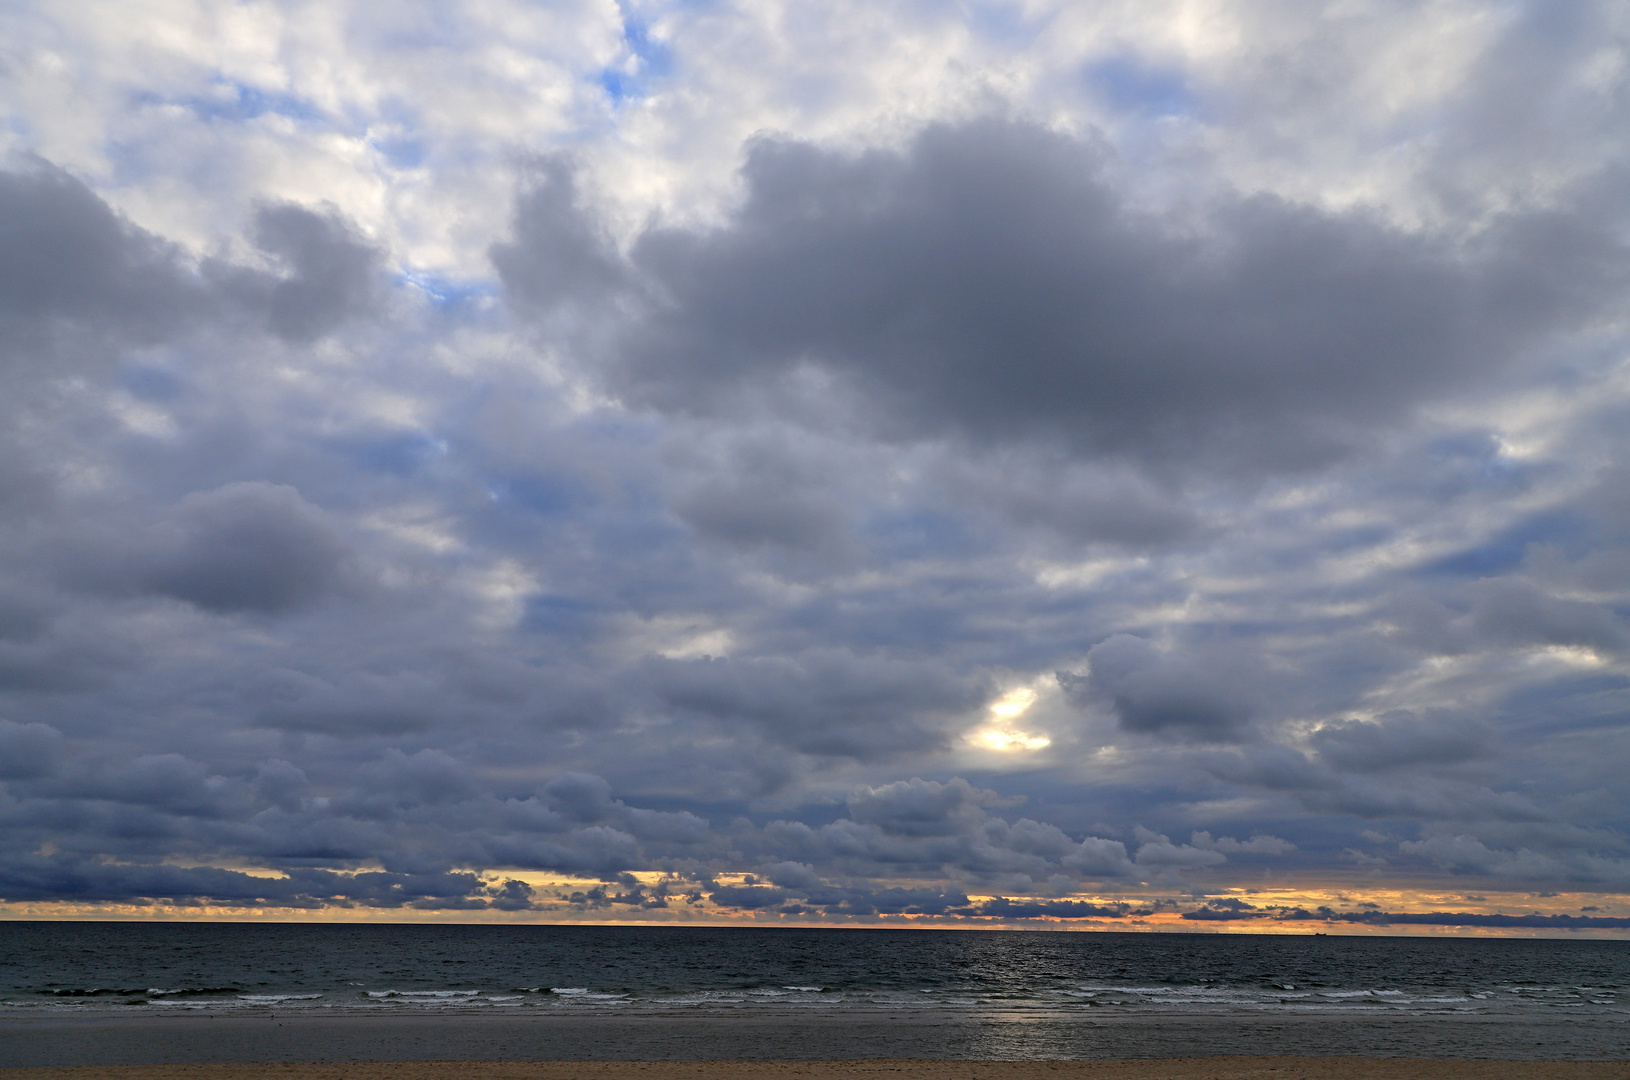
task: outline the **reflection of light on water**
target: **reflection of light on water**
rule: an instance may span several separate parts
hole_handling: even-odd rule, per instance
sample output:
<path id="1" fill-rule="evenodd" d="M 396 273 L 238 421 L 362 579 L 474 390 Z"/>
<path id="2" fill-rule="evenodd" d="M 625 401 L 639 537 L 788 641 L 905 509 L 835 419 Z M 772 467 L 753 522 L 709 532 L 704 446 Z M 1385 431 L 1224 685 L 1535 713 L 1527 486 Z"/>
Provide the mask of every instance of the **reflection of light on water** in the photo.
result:
<path id="1" fill-rule="evenodd" d="M 1016 727 L 1013 722 L 1026 713 L 1037 699 L 1036 691 L 1029 687 L 1019 687 L 1001 696 L 988 706 L 990 721 L 969 736 L 969 741 L 983 749 L 1006 753 L 1040 750 L 1050 745 L 1051 739 L 1045 735 L 1022 730 Z"/>

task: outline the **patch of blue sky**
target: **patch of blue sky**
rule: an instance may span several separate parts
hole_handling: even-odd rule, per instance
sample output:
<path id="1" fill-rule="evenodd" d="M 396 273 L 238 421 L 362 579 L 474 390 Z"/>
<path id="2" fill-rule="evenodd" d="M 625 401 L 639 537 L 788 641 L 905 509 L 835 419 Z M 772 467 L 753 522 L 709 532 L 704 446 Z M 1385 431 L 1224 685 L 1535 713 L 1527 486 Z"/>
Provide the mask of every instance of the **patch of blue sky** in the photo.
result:
<path id="1" fill-rule="evenodd" d="M 1047 30 L 1050 16 L 1028 17 L 1023 5 L 1000 2 L 996 3 L 975 3 L 962 8 L 967 27 L 976 34 L 979 40 L 1009 48 L 1023 48 L 1032 44 Z"/>
<path id="2" fill-rule="evenodd" d="M 391 166 L 396 168 L 405 169 L 417 168 L 424 163 L 427 151 L 422 140 L 409 136 L 372 139 L 371 143 Z"/>
<path id="3" fill-rule="evenodd" d="M 959 554 L 968 555 L 977 553 L 983 546 L 962 520 L 952 515 L 931 510 L 919 510 L 905 513 L 888 513 L 875 516 L 858 531 L 889 557 L 911 559 Z"/>
<path id="4" fill-rule="evenodd" d="M 1433 561 L 1420 568 L 1419 573 L 1426 576 L 1481 578 L 1509 572 L 1521 566 L 1531 545 L 1548 543 L 1565 545 L 1582 537 L 1586 528 L 1585 524 L 1573 514 L 1565 512 L 1552 512 L 1531 517 L 1516 524 L 1487 542 Z"/>
<path id="5" fill-rule="evenodd" d="M 140 400 L 158 403 L 173 401 L 182 394 L 184 386 L 180 379 L 170 372 L 159 368 L 145 366 L 132 369 L 125 373 L 123 381 L 126 390 Z"/>
<path id="6" fill-rule="evenodd" d="M 626 100 L 644 96 L 637 79 L 617 70 L 607 68 L 600 74 L 600 85 L 614 104 L 620 104 Z"/>
<path id="7" fill-rule="evenodd" d="M 672 73 L 674 66 L 672 51 L 666 45 L 650 36 L 649 26 L 624 12 L 623 44 L 628 60 L 620 65 L 603 69 L 599 76 L 600 85 L 615 105 L 648 95 L 648 80 L 662 78 Z"/>
<path id="8" fill-rule="evenodd" d="M 1482 477 L 1501 482 L 1536 471 L 1532 465 L 1513 458 L 1504 453 L 1502 445 L 1493 434 L 1485 431 L 1452 433 L 1428 442 L 1425 448 L 1427 454 L 1440 461 L 1457 463 L 1475 468 Z"/>
<path id="9" fill-rule="evenodd" d="M 1373 490 L 1383 496 L 1431 500 L 1444 503 L 1469 496 L 1509 496 L 1529 488 L 1555 467 L 1554 463 L 1516 459 L 1506 454 L 1498 439 L 1486 431 L 1459 431 L 1435 438 L 1411 448 L 1403 459 L 1408 467 L 1392 470 L 1372 480 Z"/>
<path id="10" fill-rule="evenodd" d="M 1096 94 L 1120 111 L 1159 116 L 1193 116 L 1198 110 L 1198 103 L 1181 71 L 1148 64 L 1135 57 L 1119 56 L 1092 63 L 1085 70 L 1086 81 Z"/>
<path id="11" fill-rule="evenodd" d="M 414 288 L 439 307 L 457 307 L 477 303 L 495 298 L 499 292 L 497 282 L 484 279 L 453 280 L 435 274 L 404 270 L 396 275 L 395 282 L 399 287 L 404 285 Z"/>
<path id="12" fill-rule="evenodd" d="M 673 56 L 671 50 L 663 43 L 650 37 L 648 26 L 637 20 L 625 19 L 623 39 L 631 53 L 639 58 L 644 72 L 655 77 L 661 77 L 673 73 Z"/>
<path id="13" fill-rule="evenodd" d="M 417 132 L 422 128 L 421 119 L 413 103 L 394 96 L 389 96 L 378 102 L 370 123 L 368 142 L 392 167 L 404 169 L 417 168 L 424 164 L 428 155 L 427 144 Z"/>
<path id="14" fill-rule="evenodd" d="M 371 470 L 404 477 L 419 473 L 431 462 L 446 456 L 448 449 L 447 441 L 417 432 L 391 435 L 375 439 L 349 440 L 335 447 L 356 462 Z"/>
<path id="15" fill-rule="evenodd" d="M 112 188 L 122 188 L 142 184 L 171 166 L 170 162 L 155 154 L 152 148 L 140 140 L 126 141 L 115 138 L 104 144 L 102 151 L 109 170 Z M 211 162 L 206 159 L 197 168 L 196 173 L 208 179 Z"/>
<path id="16" fill-rule="evenodd" d="M 484 484 L 489 497 L 493 502 L 509 508 L 544 517 L 560 515 L 580 503 L 580 492 L 576 486 L 556 478 L 533 476 L 492 477 Z"/>
<path id="17" fill-rule="evenodd" d="M 295 95 L 261 89 L 235 80 L 219 78 L 214 80 L 215 93 L 169 98 L 149 93 L 137 95 L 137 101 L 142 104 L 178 105 L 187 109 L 204 121 L 221 120 L 241 122 L 255 119 L 267 114 L 277 115 L 306 124 L 325 123 L 330 118 L 312 103 Z"/>

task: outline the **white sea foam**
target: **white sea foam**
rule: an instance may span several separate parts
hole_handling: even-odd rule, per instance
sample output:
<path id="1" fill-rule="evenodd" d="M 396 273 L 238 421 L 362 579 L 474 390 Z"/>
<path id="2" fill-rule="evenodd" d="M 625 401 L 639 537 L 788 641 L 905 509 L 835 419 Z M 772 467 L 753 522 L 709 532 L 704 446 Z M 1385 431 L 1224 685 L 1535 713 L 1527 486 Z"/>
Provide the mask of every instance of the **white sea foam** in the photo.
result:
<path id="1" fill-rule="evenodd" d="M 619 992 L 596 992 L 586 988 L 565 987 L 561 988 L 551 988 L 550 993 L 559 996 L 562 1000 L 560 1004 L 573 1006 L 594 1005 L 625 1001 L 629 999 L 630 994 Z"/>
<path id="2" fill-rule="evenodd" d="M 388 999 L 392 998 L 440 1000 L 470 998 L 480 995 L 482 990 L 445 990 L 428 990 L 406 991 L 391 990 L 366 992 L 367 997 L 377 999 Z"/>
<path id="3" fill-rule="evenodd" d="M 1403 991 L 1389 990 L 1362 989 L 1362 990 L 1321 992 L 1320 996 L 1333 999 L 1341 999 L 1374 998 L 1378 997 L 1389 998 L 1401 998 L 1406 996 Z"/>

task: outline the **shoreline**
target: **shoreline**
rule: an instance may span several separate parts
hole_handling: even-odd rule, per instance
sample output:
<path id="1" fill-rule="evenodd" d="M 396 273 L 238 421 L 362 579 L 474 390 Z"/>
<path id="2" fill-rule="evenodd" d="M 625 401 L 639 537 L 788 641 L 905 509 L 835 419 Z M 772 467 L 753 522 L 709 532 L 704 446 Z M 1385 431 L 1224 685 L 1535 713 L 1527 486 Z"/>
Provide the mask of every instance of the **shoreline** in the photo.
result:
<path id="1" fill-rule="evenodd" d="M 516 1080 L 1621 1080 L 1630 1073 L 1630 1060 L 1601 1062 L 1460 1060 L 1409 1058 L 1219 1056 L 1209 1057 L 1091 1061 L 948 1061 L 932 1059 L 882 1059 L 815 1061 L 580 1062 L 576 1061 L 223 1064 L 65 1067 L 0 1069 L 3 1080 Z"/>
<path id="2" fill-rule="evenodd" d="M 1108 1061 L 1240 1057 L 1620 1062 L 1620 1078 L 1630 1074 L 1630 1021 L 1562 1019 L 1512 1024 L 1509 1018 L 1279 1017 L 1268 1018 L 1185 1016 L 1050 1019 L 936 1014 L 815 1018 L 788 1015 L 649 1017 L 610 1016 L 385 1016 L 266 1016 L 0 1017 L 0 1068 L 163 1066 L 481 1062 L 647 1063 L 804 1061 L 935 1060 L 946 1066 L 969 1061 L 1004 1061 L 1015 1067 L 1039 1061 Z"/>

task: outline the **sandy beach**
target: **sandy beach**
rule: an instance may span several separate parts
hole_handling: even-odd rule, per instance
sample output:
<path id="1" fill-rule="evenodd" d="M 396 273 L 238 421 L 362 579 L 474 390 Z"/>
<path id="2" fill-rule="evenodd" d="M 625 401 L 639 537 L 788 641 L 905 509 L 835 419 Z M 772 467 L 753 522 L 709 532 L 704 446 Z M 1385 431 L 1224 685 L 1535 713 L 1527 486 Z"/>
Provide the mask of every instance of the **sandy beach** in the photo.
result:
<path id="1" fill-rule="evenodd" d="M 0 1070 L 3 1080 L 1622 1080 L 1630 1076 L 1630 1062 L 1463 1061 L 1396 1058 L 1324 1058 L 1247 1056 L 1123 1061 L 995 1062 L 890 1059 L 849 1061 L 750 1062 L 416 1062 L 321 1064 L 219 1064 L 28 1068 Z"/>

